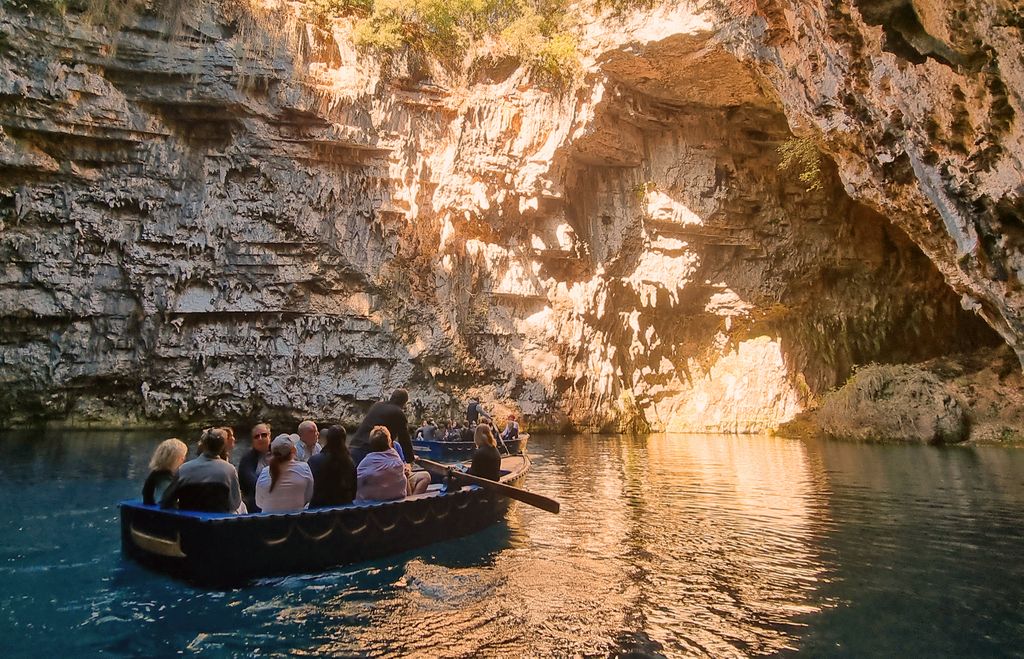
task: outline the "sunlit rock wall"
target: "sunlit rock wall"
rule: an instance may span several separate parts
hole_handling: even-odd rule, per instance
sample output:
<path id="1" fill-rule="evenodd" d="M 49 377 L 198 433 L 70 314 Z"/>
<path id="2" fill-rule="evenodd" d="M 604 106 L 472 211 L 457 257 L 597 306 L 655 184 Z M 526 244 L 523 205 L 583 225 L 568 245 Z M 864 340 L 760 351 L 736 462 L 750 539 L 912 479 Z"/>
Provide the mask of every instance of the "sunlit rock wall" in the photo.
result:
<path id="1" fill-rule="evenodd" d="M 1024 6 L 1018 0 L 850 0 L 846 1 L 714 0 L 722 41 L 757 73 L 784 107 L 790 123 L 802 134 L 814 138 L 836 161 L 845 189 L 901 226 L 933 261 L 967 307 L 984 316 L 1024 360 L 1024 121 Z"/>
<path id="2" fill-rule="evenodd" d="M 69 15 L 63 19 L 10 10 L 0 18 L 0 273 L 0 413 L 10 424 L 52 418 L 77 423 L 225 420 L 243 423 L 257 417 L 351 419 L 395 386 L 406 386 L 435 415 L 454 413 L 472 392 L 498 412 L 517 411 L 536 427 L 573 425 L 577 428 L 760 431 L 778 426 L 861 362 L 915 360 L 994 341 L 907 236 L 875 211 L 848 198 L 830 166 L 821 191 L 808 193 L 792 172 L 778 172 L 776 146 L 790 135 L 784 112 L 719 40 L 709 15 L 681 6 L 626 18 L 598 17 L 582 25 L 583 87 L 565 93 L 534 84 L 522 68 L 484 71 L 466 85 L 399 60 L 387 68 L 351 49 L 344 20 L 329 34 L 301 25 L 278 29 L 297 38 L 276 49 L 254 49 L 252 25 L 205 5 L 175 26 L 156 16 L 139 16 L 114 37 Z"/>

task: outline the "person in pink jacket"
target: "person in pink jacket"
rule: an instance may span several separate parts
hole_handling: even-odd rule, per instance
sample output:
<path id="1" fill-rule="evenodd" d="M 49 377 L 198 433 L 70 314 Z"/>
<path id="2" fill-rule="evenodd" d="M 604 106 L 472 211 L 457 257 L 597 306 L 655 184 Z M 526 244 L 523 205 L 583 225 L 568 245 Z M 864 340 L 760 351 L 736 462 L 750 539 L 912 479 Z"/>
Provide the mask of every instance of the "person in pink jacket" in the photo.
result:
<path id="1" fill-rule="evenodd" d="M 357 467 L 357 502 L 374 501 L 385 501 L 401 499 L 410 494 L 419 494 L 425 492 L 430 482 L 430 476 L 424 472 L 410 473 L 410 467 L 401 458 L 393 446 L 389 430 L 384 426 L 374 426 L 369 433 L 369 452 L 361 461 Z"/>

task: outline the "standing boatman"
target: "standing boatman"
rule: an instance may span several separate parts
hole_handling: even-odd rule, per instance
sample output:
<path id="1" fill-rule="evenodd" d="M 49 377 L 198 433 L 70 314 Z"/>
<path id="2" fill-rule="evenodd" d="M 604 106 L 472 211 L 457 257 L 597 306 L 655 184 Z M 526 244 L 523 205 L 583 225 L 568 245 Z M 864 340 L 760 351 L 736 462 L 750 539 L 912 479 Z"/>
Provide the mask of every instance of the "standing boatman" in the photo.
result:
<path id="1" fill-rule="evenodd" d="M 399 388 L 395 390 L 387 401 L 381 401 L 373 404 L 357 430 L 348 438 L 348 446 L 354 464 L 358 467 L 359 462 L 370 452 L 369 443 L 369 434 L 374 426 L 382 425 L 387 427 L 394 442 L 401 445 L 403 454 L 406 462 L 412 464 L 414 460 L 414 453 L 408 425 L 408 421 L 404 409 L 409 399 L 407 390 Z"/>
<path id="2" fill-rule="evenodd" d="M 467 407 L 466 419 L 469 424 L 476 424 L 478 421 L 482 411 L 479 400 L 476 396 L 472 396 Z"/>

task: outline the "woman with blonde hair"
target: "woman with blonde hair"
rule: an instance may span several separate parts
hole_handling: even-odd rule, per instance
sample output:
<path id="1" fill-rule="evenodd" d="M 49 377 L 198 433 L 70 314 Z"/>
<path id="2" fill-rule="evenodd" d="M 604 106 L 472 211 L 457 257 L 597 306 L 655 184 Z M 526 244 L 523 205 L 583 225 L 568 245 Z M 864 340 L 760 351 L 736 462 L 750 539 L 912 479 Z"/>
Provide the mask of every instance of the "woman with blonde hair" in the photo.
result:
<path id="1" fill-rule="evenodd" d="M 495 481 L 500 480 L 501 458 L 496 446 L 496 443 L 491 426 L 485 423 L 480 423 L 474 433 L 474 438 L 477 448 L 473 456 L 471 465 L 468 474 Z"/>
<path id="2" fill-rule="evenodd" d="M 162 441 L 155 450 L 149 462 L 150 472 L 143 486 L 143 503 L 147 505 L 155 505 L 173 479 L 179 468 L 184 462 L 188 450 L 186 444 L 177 438 L 173 438 Z"/>

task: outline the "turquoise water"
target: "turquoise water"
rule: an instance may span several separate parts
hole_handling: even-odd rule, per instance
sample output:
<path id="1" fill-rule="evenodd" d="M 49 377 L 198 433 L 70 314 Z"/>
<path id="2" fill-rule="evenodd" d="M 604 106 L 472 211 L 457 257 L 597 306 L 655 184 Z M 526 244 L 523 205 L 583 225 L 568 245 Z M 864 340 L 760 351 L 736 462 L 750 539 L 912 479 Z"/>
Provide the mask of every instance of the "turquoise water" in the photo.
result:
<path id="1" fill-rule="evenodd" d="M 563 502 L 559 517 L 519 505 L 504 523 L 476 536 L 322 574 L 270 579 L 233 591 L 201 591 L 129 564 L 120 557 L 116 501 L 137 494 L 159 433 L 0 433 L 0 496 L 7 504 L 0 513 L 0 632 L 3 656 L 335 654 L 461 656 L 603 656 L 631 651 L 657 656 L 738 656 L 804 653 L 810 656 L 1021 656 L 1024 641 L 1024 449 L 889 447 L 734 436 L 533 437 L 530 448 L 536 460 L 527 486 Z"/>

